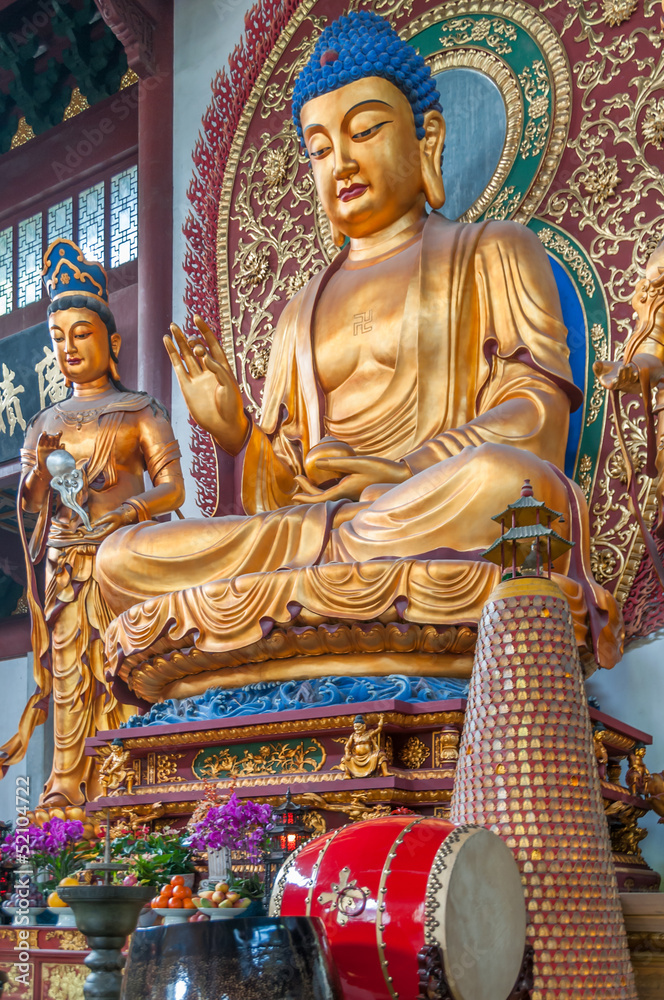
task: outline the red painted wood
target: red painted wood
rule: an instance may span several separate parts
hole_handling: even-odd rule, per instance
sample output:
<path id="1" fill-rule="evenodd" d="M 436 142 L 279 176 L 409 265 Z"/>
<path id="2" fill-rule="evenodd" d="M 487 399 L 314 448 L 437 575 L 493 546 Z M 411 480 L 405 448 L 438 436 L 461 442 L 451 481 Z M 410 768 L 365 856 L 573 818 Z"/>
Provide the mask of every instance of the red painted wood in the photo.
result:
<path id="1" fill-rule="evenodd" d="M 138 180 L 139 245 L 138 268 L 139 289 L 138 304 L 137 388 L 147 391 L 169 408 L 171 393 L 171 369 L 162 341 L 171 321 L 172 291 L 172 201 L 173 20 L 172 0 L 160 4 L 160 17 L 154 35 L 156 74 L 139 82 L 139 125 Z"/>
<path id="2" fill-rule="evenodd" d="M 137 152 L 139 85 L 134 85 L 105 100 L 2 156 L 2 184 L 0 188 L 0 226 L 7 217 L 30 212 L 30 207 L 38 201 L 57 200 L 57 194 L 93 174 L 116 165 Z"/>

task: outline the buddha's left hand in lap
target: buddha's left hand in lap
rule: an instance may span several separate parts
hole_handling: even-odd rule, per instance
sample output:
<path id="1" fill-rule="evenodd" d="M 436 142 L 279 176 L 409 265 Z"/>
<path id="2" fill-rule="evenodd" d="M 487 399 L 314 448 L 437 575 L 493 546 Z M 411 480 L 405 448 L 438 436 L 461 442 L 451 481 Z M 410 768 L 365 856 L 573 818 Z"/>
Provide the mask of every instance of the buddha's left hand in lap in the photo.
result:
<path id="1" fill-rule="evenodd" d="M 292 496 L 295 503 L 306 503 L 330 501 L 341 499 L 357 501 L 366 488 L 373 485 L 388 483 L 398 484 L 411 477 L 411 471 L 404 462 L 369 456 L 354 455 L 350 456 L 318 459 L 317 468 L 329 472 L 329 479 L 335 479 L 339 473 L 347 473 L 340 481 L 325 489 L 318 488 L 305 477 L 299 476 L 295 479 L 302 491 Z"/>

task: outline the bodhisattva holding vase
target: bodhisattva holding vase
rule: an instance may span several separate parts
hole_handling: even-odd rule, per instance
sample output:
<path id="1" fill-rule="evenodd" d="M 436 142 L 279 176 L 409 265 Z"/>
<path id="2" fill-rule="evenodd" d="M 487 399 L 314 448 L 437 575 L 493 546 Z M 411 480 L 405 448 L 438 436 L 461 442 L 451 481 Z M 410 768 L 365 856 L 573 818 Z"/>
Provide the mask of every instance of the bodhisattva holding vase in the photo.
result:
<path id="1" fill-rule="evenodd" d="M 242 501 L 247 515 L 125 528 L 106 540 L 98 556 L 103 590 L 118 618 L 109 631 L 107 649 L 114 670 L 119 655 L 147 649 L 156 638 L 211 651 L 239 650 L 260 639 L 267 623 L 314 621 L 407 621 L 440 625 L 475 622 L 498 579 L 496 570 L 480 556 L 498 535 L 491 515 L 518 498 L 524 479 L 530 479 L 536 497 L 563 514 L 576 546 L 553 566 L 574 613 L 579 645 L 592 646 L 600 664 L 611 667 L 621 655 L 621 616 L 614 599 L 595 583 L 589 570 L 588 508 L 580 489 L 562 472 L 570 413 L 583 399 L 572 378 L 558 292 L 546 254 L 535 234 L 513 222 L 453 223 L 436 212 L 445 199 L 442 170 L 445 125 L 435 84 L 422 58 L 377 15 L 363 11 L 339 19 L 324 30 L 293 91 L 293 117 L 336 243 L 344 249 L 284 309 L 275 332 L 259 421 L 248 415 L 232 367 L 213 333 L 196 317 L 200 337 L 189 341 L 175 325 L 165 344 L 191 415 L 242 466 Z M 223 668 L 198 682 L 226 684 Z M 293 663 L 276 670 L 269 677 L 284 680 Z M 441 656 L 430 672 L 446 670 Z M 174 685 L 161 697 L 183 694 Z"/>
<path id="2" fill-rule="evenodd" d="M 85 756 L 85 739 L 100 730 L 116 729 L 135 709 L 117 702 L 106 681 L 102 639 L 112 615 L 99 589 L 96 565 L 98 547 L 116 530 L 177 509 L 185 499 L 179 449 L 164 408 L 148 394 L 128 391 L 121 385 L 117 364 L 121 340 L 108 304 L 106 273 L 99 263 L 87 261 L 75 243 L 62 239 L 54 241 L 45 252 L 43 276 L 51 301 L 48 310 L 49 328 L 57 361 L 70 390 L 66 399 L 39 412 L 27 429 L 22 456 L 22 476 L 19 494 L 19 516 L 25 511 L 39 515 L 29 544 L 24 536 L 29 577 L 28 596 L 31 612 L 36 691 L 22 715 L 18 733 L 2 749 L 2 770 L 23 758 L 35 726 L 45 721 L 51 692 L 53 696 L 55 746 L 52 771 L 40 801 L 43 806 L 79 805 L 102 794 L 94 757 Z M 52 490 L 48 458 L 63 451 L 69 453 L 82 475 L 83 492 L 75 500 L 84 517 Z M 45 599 L 41 607 L 33 568 L 44 558 L 45 562 Z M 154 486 L 146 490 L 143 483 L 146 470 Z M 92 527 L 84 525 L 86 515 Z"/>

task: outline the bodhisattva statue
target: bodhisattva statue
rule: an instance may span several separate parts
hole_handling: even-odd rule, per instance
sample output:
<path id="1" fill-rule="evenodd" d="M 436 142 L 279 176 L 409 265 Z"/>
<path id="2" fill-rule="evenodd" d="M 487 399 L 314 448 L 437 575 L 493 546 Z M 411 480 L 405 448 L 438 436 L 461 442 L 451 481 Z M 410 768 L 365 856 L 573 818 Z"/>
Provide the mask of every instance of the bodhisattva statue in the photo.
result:
<path id="1" fill-rule="evenodd" d="M 23 713 L 17 735 L 2 747 L 2 770 L 23 758 L 35 727 L 47 718 L 49 695 L 53 692 L 55 745 L 52 772 L 40 801 L 45 806 L 78 805 L 102 793 L 94 758 L 85 755 L 85 739 L 100 730 L 116 729 L 134 710 L 117 702 L 106 682 L 103 649 L 103 635 L 112 615 L 99 590 L 96 561 L 99 544 L 117 529 L 177 509 L 185 498 L 179 448 L 164 408 L 148 394 L 127 391 L 119 380 L 117 361 L 121 340 L 108 304 L 106 273 L 98 263 L 87 261 L 75 243 L 62 239 L 52 242 L 45 253 L 43 275 L 49 296 L 48 323 L 56 357 L 70 392 L 64 400 L 41 411 L 28 426 L 22 455 L 23 472 L 19 494 L 19 509 L 40 515 L 28 546 L 24 537 L 29 575 L 28 599 L 32 613 L 34 669 L 37 690 Z M 88 531 L 80 514 L 52 491 L 52 477 L 47 465 L 50 455 L 64 451 L 72 455 L 85 487 L 77 502 L 93 525 Z M 45 601 L 42 609 L 35 583 L 34 566 L 45 556 Z M 144 489 L 144 471 L 154 483 L 152 489 Z"/>
<path id="2" fill-rule="evenodd" d="M 191 415 L 242 466 L 242 501 L 247 515 L 125 528 L 106 540 L 98 556 L 103 591 L 117 618 L 108 635 L 110 663 L 157 640 L 204 649 L 237 650 L 260 639 L 272 623 L 291 622 L 303 609 L 328 620 L 370 621 L 392 613 L 414 623 L 475 623 L 498 577 L 480 555 L 498 535 L 491 515 L 519 497 L 523 479 L 530 478 L 535 496 L 562 514 L 577 546 L 554 565 L 574 612 L 579 644 L 586 642 L 590 615 L 598 662 L 611 667 L 620 655 L 621 618 L 615 601 L 593 581 L 589 568 L 588 511 L 581 490 L 562 473 L 570 412 L 583 399 L 572 379 L 558 293 L 546 254 L 534 233 L 514 222 L 453 223 L 434 211 L 444 204 L 442 161 L 445 127 L 436 86 L 423 59 L 376 14 L 360 11 L 341 18 L 324 30 L 293 91 L 293 117 L 336 243 L 345 247 L 284 309 L 275 333 L 259 422 L 248 415 L 233 371 L 213 333 L 196 317 L 200 339 L 188 341 L 175 325 L 165 343 Z M 216 671 L 214 684 L 224 684 L 223 671 Z"/>

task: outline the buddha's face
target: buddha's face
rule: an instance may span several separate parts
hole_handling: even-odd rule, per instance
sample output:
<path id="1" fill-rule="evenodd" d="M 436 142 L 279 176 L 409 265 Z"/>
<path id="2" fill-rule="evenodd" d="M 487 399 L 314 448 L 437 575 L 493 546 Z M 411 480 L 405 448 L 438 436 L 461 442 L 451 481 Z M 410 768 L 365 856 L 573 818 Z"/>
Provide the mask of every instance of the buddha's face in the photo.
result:
<path id="1" fill-rule="evenodd" d="M 109 374 L 111 361 L 108 332 L 105 324 L 97 313 L 86 308 L 68 308 L 49 315 L 49 329 L 59 367 L 67 379 L 76 384 L 89 383 Z M 116 356 L 120 346 L 120 338 L 118 334 L 112 334 L 111 341 Z"/>
<path id="2" fill-rule="evenodd" d="M 380 77 L 367 77 L 309 101 L 301 109 L 301 123 L 319 197 L 330 222 L 338 230 L 352 239 L 373 235 L 391 225 L 419 205 L 423 212 L 426 201 L 423 162 L 431 142 L 430 135 L 418 141 L 411 106 L 404 94 L 390 82 Z M 433 118 L 444 136 L 444 124 L 438 112 L 429 112 L 427 118 Z"/>

